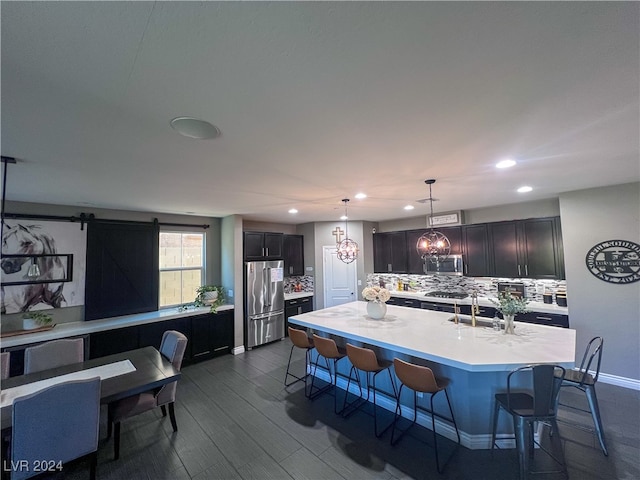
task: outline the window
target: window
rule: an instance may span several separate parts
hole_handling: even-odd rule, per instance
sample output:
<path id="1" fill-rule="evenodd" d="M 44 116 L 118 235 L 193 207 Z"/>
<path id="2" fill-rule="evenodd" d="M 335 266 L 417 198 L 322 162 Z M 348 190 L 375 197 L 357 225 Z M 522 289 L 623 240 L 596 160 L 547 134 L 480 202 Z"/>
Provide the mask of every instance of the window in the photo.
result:
<path id="1" fill-rule="evenodd" d="M 182 232 L 160 232 L 159 241 L 159 264 L 160 276 L 159 307 L 173 306 L 193 302 L 196 296 L 196 289 L 204 283 L 204 233 Z"/>

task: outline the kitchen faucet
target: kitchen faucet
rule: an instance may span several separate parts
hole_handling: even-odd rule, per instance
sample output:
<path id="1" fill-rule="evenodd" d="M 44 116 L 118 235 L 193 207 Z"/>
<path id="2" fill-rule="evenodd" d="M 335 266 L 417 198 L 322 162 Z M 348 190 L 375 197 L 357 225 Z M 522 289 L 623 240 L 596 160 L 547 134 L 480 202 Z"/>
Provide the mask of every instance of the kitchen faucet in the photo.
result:
<path id="1" fill-rule="evenodd" d="M 472 290 L 471 297 L 471 321 L 472 327 L 476 327 L 476 315 L 480 313 L 479 311 L 478 298 L 478 291 L 476 290 Z"/>

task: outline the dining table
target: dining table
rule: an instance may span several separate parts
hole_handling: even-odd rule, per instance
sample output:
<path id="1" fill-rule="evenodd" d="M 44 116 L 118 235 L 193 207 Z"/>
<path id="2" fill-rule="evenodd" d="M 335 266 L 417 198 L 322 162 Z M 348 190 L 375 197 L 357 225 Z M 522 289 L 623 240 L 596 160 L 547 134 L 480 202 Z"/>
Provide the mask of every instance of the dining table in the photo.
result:
<path id="1" fill-rule="evenodd" d="M 145 347 L 55 368 L 8 378 L 2 381 L 1 387 L 2 405 L 0 415 L 0 423 L 3 430 L 12 426 L 12 399 L 35 390 L 70 379 L 91 376 L 98 376 L 102 377 L 100 398 L 103 405 L 134 395 L 159 388 L 180 378 L 181 372 L 177 369 L 154 347 Z"/>

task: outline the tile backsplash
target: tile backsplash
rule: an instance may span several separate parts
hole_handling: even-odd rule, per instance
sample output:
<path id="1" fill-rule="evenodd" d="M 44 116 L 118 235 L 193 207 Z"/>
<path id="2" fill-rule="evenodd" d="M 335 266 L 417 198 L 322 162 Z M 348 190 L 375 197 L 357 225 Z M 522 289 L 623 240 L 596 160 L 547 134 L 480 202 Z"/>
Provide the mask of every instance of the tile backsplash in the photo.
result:
<path id="1" fill-rule="evenodd" d="M 300 283 L 303 292 L 314 292 L 314 276 L 304 275 L 306 276 L 293 276 L 284 278 L 284 289 L 285 293 L 289 293 L 294 291 L 295 286 Z"/>
<path id="2" fill-rule="evenodd" d="M 524 284 L 526 298 L 535 301 L 543 302 L 542 294 L 545 290 L 554 294 L 560 289 L 566 289 L 566 280 L 540 280 L 536 279 L 471 277 L 446 275 L 424 275 L 402 274 L 367 274 L 367 285 L 379 285 L 382 281 L 389 290 L 397 290 L 398 281 L 410 285 L 413 291 L 460 291 L 469 293 L 472 289 L 478 290 L 479 295 L 485 297 L 497 297 L 498 282 L 515 282 Z"/>

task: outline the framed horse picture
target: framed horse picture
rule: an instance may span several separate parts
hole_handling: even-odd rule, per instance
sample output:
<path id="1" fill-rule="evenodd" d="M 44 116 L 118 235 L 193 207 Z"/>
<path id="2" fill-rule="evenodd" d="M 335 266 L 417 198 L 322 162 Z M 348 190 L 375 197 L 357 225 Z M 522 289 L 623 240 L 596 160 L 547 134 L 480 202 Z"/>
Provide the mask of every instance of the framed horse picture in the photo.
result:
<path id="1" fill-rule="evenodd" d="M 2 273 L 2 298 L 1 313 L 15 313 L 54 308 L 83 305 L 86 264 L 86 231 L 81 229 L 78 223 L 28 220 L 6 220 L 2 237 L 2 258 L 0 262 Z"/>

